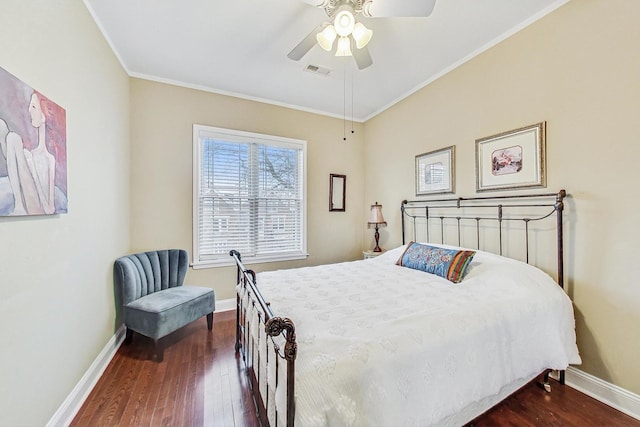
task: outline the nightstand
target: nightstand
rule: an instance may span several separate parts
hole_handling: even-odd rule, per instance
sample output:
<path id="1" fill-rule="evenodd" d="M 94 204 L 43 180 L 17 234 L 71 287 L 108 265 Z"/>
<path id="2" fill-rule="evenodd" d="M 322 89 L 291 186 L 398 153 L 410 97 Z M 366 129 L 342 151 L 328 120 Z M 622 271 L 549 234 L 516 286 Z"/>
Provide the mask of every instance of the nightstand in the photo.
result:
<path id="1" fill-rule="evenodd" d="M 383 249 L 381 252 L 375 252 L 372 250 L 363 251 L 364 259 L 369 259 L 374 258 L 386 252 L 387 251 Z"/>

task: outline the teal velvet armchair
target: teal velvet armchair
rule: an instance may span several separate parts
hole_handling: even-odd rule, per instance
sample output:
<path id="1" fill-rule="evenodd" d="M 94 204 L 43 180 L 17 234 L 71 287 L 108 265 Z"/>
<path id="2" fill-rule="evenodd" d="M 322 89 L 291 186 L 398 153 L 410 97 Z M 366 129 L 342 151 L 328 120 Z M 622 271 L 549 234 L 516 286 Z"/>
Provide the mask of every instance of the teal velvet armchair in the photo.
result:
<path id="1" fill-rule="evenodd" d="M 181 249 L 169 249 L 132 254 L 118 258 L 114 264 L 114 281 L 117 310 L 123 321 L 126 328 L 125 344 L 131 343 L 134 331 L 153 339 L 155 344 L 155 352 L 159 361 L 163 360 L 163 349 L 159 340 L 170 333 L 206 315 L 208 328 L 212 330 L 213 314 L 215 307 L 215 295 L 213 289 L 197 286 L 183 285 L 188 266 L 188 253 Z"/>

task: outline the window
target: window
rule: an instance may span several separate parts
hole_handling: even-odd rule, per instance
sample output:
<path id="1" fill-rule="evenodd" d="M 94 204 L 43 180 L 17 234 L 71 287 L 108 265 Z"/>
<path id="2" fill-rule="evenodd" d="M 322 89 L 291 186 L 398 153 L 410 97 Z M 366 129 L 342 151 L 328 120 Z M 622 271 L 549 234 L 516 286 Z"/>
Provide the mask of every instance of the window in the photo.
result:
<path id="1" fill-rule="evenodd" d="M 214 215 L 213 222 L 213 228 L 214 232 L 224 232 L 228 231 L 229 216 L 223 216 L 215 217 Z"/>
<path id="2" fill-rule="evenodd" d="M 282 215 L 275 215 L 271 217 L 271 227 L 274 232 L 286 232 L 286 216 Z"/>
<path id="3" fill-rule="evenodd" d="M 233 249 L 240 252 L 245 263 L 301 259 L 306 257 L 306 141 L 203 126 L 193 125 L 194 159 L 194 268 L 234 264 L 228 252 Z"/>

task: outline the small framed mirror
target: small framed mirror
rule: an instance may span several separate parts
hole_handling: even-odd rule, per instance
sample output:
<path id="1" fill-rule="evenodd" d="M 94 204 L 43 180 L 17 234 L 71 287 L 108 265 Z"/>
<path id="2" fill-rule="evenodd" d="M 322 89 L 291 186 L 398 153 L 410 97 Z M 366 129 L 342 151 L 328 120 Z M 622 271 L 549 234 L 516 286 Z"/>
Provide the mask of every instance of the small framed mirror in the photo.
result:
<path id="1" fill-rule="evenodd" d="M 334 174 L 330 174 L 329 209 L 330 212 L 336 211 L 343 212 L 345 211 L 346 189 L 346 175 Z"/>

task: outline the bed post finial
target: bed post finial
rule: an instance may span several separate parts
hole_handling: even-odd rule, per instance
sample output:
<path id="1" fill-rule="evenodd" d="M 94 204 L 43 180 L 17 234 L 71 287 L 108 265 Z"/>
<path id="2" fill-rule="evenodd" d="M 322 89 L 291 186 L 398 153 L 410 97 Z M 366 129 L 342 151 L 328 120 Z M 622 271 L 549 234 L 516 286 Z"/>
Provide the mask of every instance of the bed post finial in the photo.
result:
<path id="1" fill-rule="evenodd" d="M 557 207 L 559 205 L 562 207 L 559 209 L 562 209 L 563 205 L 563 200 L 566 196 L 567 195 L 565 190 L 563 189 L 562 189 L 557 193 L 556 198 Z"/>
<path id="2" fill-rule="evenodd" d="M 405 242 L 405 206 L 408 202 L 406 199 L 402 201 L 401 206 L 401 216 L 402 236 L 402 243 L 404 246 Z"/>
<path id="3" fill-rule="evenodd" d="M 265 325 L 265 331 L 268 336 L 278 336 L 284 331 L 286 331 L 285 337 L 286 341 L 284 349 L 284 358 L 288 361 L 292 361 L 296 359 L 297 353 L 297 346 L 295 330 L 295 325 L 289 318 L 273 317 L 268 320 Z"/>

